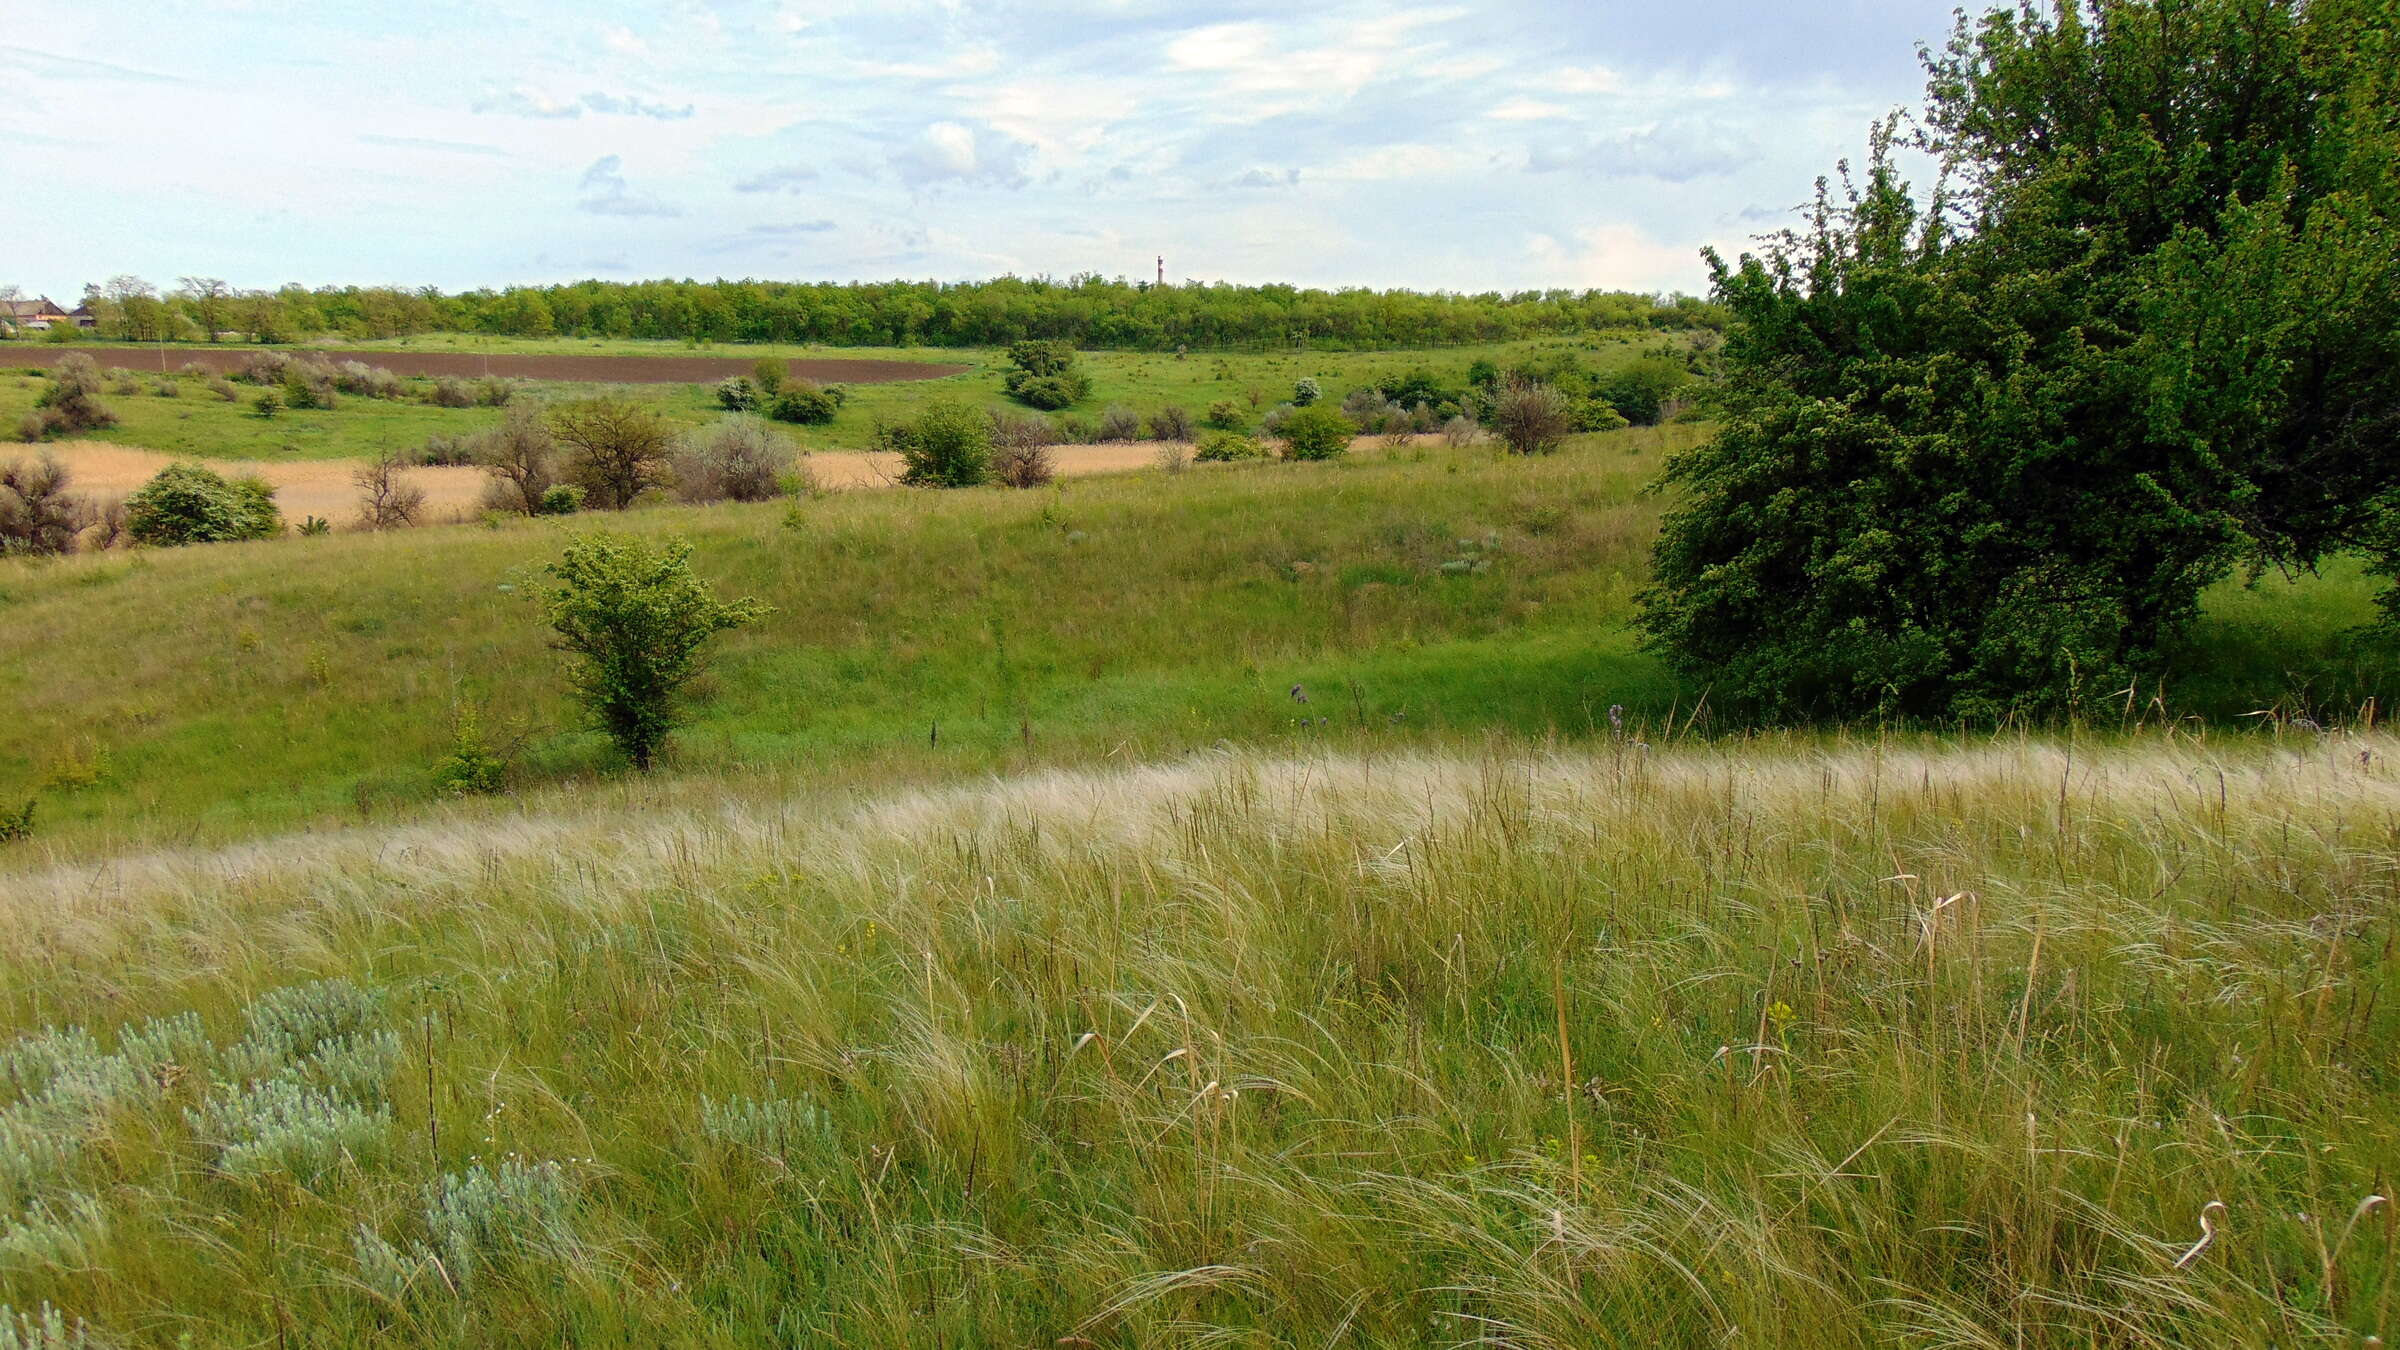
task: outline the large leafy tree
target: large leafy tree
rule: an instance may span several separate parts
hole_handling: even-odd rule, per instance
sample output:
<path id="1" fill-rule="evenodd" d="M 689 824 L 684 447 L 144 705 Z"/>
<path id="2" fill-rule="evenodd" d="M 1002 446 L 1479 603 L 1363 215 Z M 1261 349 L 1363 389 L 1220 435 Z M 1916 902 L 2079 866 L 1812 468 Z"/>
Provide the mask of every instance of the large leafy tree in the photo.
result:
<path id="1" fill-rule="evenodd" d="M 568 679 L 595 727 L 606 733 L 637 769 L 647 772 L 670 733 L 685 719 L 681 692 L 704 668 L 701 649 L 716 634 L 752 623 L 772 612 L 752 598 L 720 602 L 689 566 L 692 545 L 679 539 L 657 547 L 636 539 L 602 534 L 573 543 L 546 570 L 558 582 L 546 599 L 556 647 L 568 654 Z"/>
<path id="2" fill-rule="evenodd" d="M 1712 256 L 1717 295 L 1736 319 L 1726 347 L 1725 434 L 1671 467 L 1684 498 L 1669 514 L 1644 615 L 1653 642 L 1686 672 L 1771 716 L 1887 710 L 1968 715 L 2053 708 L 2141 677 L 2195 613 L 2202 588 L 2242 564 L 2307 567 L 2340 548 L 2388 549 L 2400 458 L 2400 248 L 2393 24 L 2399 0 L 2099 0 L 2042 13 L 2028 6 L 1965 22 L 1931 68 L 1921 144 L 1944 158 L 1948 184 L 1922 201 L 1899 179 L 1887 123 L 1860 174 L 1821 187 L 1809 222 L 1732 265 Z"/>

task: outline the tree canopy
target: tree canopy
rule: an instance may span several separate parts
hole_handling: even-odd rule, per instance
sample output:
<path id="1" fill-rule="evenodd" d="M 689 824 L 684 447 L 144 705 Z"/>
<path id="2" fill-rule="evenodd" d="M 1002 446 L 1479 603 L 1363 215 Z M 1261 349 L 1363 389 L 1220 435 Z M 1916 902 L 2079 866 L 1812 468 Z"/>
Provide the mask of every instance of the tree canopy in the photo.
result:
<path id="1" fill-rule="evenodd" d="M 1715 296 L 1729 310 L 1723 435 L 1672 464 L 1669 482 L 1683 497 L 1668 515 L 1644 612 L 1651 641 L 1687 674 L 1771 717 L 1878 711 L 1981 715 L 2057 709 L 2141 679 L 2196 614 L 2201 590 L 2241 566 L 2310 567 L 2337 549 L 2391 554 L 2400 480 L 2400 104 L 2393 0 L 2092 0 L 2043 12 L 2027 6 L 1966 21 L 1929 64 L 1928 101 L 1916 142 L 1946 164 L 1946 183 L 1920 198 L 1894 167 L 1897 121 L 1879 128 L 1863 170 L 1821 184 L 1807 224 L 1732 265 L 1711 254 Z"/>

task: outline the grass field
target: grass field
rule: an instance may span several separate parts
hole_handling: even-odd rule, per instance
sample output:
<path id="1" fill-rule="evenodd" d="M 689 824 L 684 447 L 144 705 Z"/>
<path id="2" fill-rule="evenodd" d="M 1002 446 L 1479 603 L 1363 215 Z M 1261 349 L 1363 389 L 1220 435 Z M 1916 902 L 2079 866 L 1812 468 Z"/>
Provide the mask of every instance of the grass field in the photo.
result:
<path id="1" fill-rule="evenodd" d="M 1469 754 L 1230 752 L 865 799 L 696 781 L 610 786 L 562 816 L 466 806 L 405 828 L 350 831 L 221 854 L 162 853 L 0 880 L 0 1008 L 28 1037 L 0 1058 L 0 1299 L 88 1319 L 96 1345 L 858 1346 L 1113 1345 L 2345 1346 L 2395 1329 L 2392 1161 L 2400 1156 L 2400 963 L 2393 950 L 2394 741 L 2382 736 L 2218 744 L 2158 733 L 2091 740 L 1785 740 Z"/>
<path id="2" fill-rule="evenodd" d="M 2051 728 L 1740 730 L 1641 653 L 1627 624 L 1662 501 L 1645 490 L 1694 426 L 1588 436 L 1543 460 L 1433 447 L 1358 450 L 1346 461 L 1080 479 L 1050 491 L 858 492 L 807 500 L 0 563 L 0 803 L 39 797 L 35 836 L 0 848 L 0 1310 L 0 1346 L 1727 1346 L 2346 1345 L 2400 1331 L 2392 1160 L 2400 1157 L 2400 790 L 2377 705 L 2400 671 L 2357 570 L 2220 587 L 2161 687 L 2095 697 L 2082 722 Z M 632 778 L 569 715 L 532 595 L 565 540 L 598 528 L 693 539 L 702 575 L 777 612 L 729 640 L 664 771 Z M 433 789 L 457 709 L 471 703 L 513 764 L 507 796 L 450 802 Z"/>
<path id="3" fill-rule="evenodd" d="M 432 435 L 463 435 L 492 425 L 501 414 L 491 409 L 444 409 L 421 403 L 344 398 L 330 411 L 288 411 L 269 421 L 252 415 L 247 385 L 240 405 L 215 399 L 198 380 L 176 379 L 177 398 L 157 397 L 159 348 L 128 346 L 118 364 L 139 378 L 140 392 L 103 399 L 122 421 L 98 438 L 156 450 L 230 459 L 350 458 L 419 445 Z M 1478 357 L 1503 362 L 1539 351 L 1571 349 L 1592 369 L 1605 370 L 1643 351 L 1642 341 L 1610 335 L 1589 339 L 1388 353 L 1171 354 L 1100 352 L 1081 357 L 1095 384 L 1092 396 L 1071 411 L 1090 420 L 1117 403 L 1146 415 L 1172 402 L 1200 416 L 1216 401 L 1233 401 L 1249 419 L 1288 398 L 1300 377 L 1315 376 L 1332 399 L 1381 375 L 1422 367 L 1457 385 Z M 373 363 L 373 350 L 482 351 L 492 353 L 658 356 L 705 350 L 707 355 L 906 359 L 970 364 L 967 374 L 919 382 L 851 386 L 851 398 L 833 424 L 785 429 L 805 449 L 863 449 L 880 421 L 904 420 L 931 398 L 957 397 L 995 408 L 1014 407 L 1001 393 L 1002 353 L 987 349 L 846 349 L 760 346 L 687 349 L 682 344 L 546 342 L 433 335 L 379 348 L 326 349 L 331 355 Z M 609 391 L 652 404 L 680 425 L 700 425 L 721 415 L 707 386 L 609 385 Z M 0 433 L 31 409 L 44 382 L 9 363 L 7 344 L 0 344 Z M 540 400 L 589 396 L 599 385 L 524 381 L 518 397 Z M 176 366 L 178 348 L 169 346 L 163 359 Z M 1248 394 L 1255 388 L 1262 398 L 1254 411 Z"/>

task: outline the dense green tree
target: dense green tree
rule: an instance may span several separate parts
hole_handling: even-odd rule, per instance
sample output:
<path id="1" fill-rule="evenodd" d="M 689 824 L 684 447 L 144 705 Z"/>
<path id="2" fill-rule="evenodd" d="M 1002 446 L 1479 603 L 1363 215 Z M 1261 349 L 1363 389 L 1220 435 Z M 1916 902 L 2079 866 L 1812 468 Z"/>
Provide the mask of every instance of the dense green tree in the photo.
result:
<path id="1" fill-rule="evenodd" d="M 754 600 L 718 601 L 690 567 L 691 544 L 678 540 L 657 547 L 641 540 L 602 534 L 570 544 L 561 559 L 545 569 L 559 582 L 547 598 L 556 647 L 568 654 L 568 679 L 596 729 L 606 733 L 637 770 L 647 771 L 672 730 L 683 721 L 682 690 L 703 671 L 700 650 L 715 634 L 752 623 L 771 612 Z"/>
<path id="2" fill-rule="evenodd" d="M 1283 443 L 1283 457 L 1290 460 L 1310 461 L 1332 459 L 1346 452 L 1359 429 L 1341 410 L 1321 402 L 1299 408 L 1281 420 L 1273 432 Z"/>
<path id="3" fill-rule="evenodd" d="M 929 404 L 912 423 L 888 429 L 879 439 L 880 446 L 898 452 L 904 465 L 901 481 L 906 485 L 945 488 L 972 487 L 991 481 L 993 462 L 993 419 L 984 411 L 955 400 L 943 399 Z"/>
<path id="4" fill-rule="evenodd" d="M 1732 266 L 1712 256 L 1716 298 L 1729 309 L 1723 434 L 1670 468 L 1683 499 L 1666 520 L 1644 618 L 1653 642 L 1686 674 L 1771 716 L 1888 711 L 1971 715 L 2061 708 L 2143 677 L 2195 614 L 2201 589 L 2244 563 L 2309 567 L 2333 550 L 2381 543 L 2400 479 L 2400 144 L 2393 0 L 2097 0 L 2080 8 L 2006 10 L 1967 22 L 1931 65 L 1925 144 L 1951 164 L 1958 191 L 1919 201 L 1893 169 L 1887 125 L 1859 179 L 1821 190 L 1809 224 Z"/>
<path id="5" fill-rule="evenodd" d="M 1047 411 L 1062 410 L 1089 396 L 1091 385 L 1088 375 L 1078 368 L 1076 351 L 1069 342 L 1045 340 L 1023 340 L 1010 345 L 1006 354 L 1013 367 L 1004 374 L 1003 385 L 1009 396 L 1032 407 Z"/>
<path id="6" fill-rule="evenodd" d="M 177 463 L 168 466 L 125 500 L 127 535 L 137 543 L 165 546 L 271 538 L 283 533 L 283 521 L 274 502 L 274 489 L 261 479 L 246 476 L 229 480 L 198 463 Z"/>

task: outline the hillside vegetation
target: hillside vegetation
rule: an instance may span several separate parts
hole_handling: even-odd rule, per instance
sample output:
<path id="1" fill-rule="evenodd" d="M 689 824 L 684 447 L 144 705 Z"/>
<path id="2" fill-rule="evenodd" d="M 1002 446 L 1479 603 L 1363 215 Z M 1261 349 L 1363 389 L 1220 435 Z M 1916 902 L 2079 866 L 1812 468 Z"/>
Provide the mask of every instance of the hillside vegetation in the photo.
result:
<path id="1" fill-rule="evenodd" d="M 2338 1345 L 2395 1325 L 2390 1161 L 2400 1155 L 2400 970 L 2391 941 L 2395 742 L 2381 735 L 2226 745 L 2171 733 L 2124 740 L 1792 741 L 1456 755 L 1224 753 L 869 799 L 613 787 L 564 817 L 464 808 L 420 824 L 216 853 L 163 853 L 0 880 L 0 1009 L 27 1038 L 0 1052 L 0 1298 L 86 1320 L 95 1345 L 1599 1345 Z"/>

